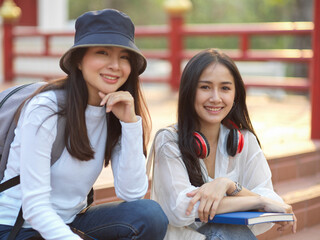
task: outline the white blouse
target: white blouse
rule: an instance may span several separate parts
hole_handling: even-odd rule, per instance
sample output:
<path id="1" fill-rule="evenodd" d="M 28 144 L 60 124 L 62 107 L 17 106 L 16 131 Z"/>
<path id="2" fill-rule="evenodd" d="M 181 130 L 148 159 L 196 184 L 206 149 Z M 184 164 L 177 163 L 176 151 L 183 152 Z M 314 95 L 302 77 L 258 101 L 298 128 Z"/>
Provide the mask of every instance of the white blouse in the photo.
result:
<path id="1" fill-rule="evenodd" d="M 186 167 L 182 160 L 180 151 L 178 145 L 178 134 L 173 130 L 169 131 L 160 131 L 155 140 L 155 150 L 153 176 L 152 198 L 160 203 L 169 220 L 169 224 L 176 227 L 188 226 L 194 223 L 196 218 L 198 218 L 198 213 L 199 201 L 195 206 L 188 217 L 185 213 L 191 199 L 186 194 L 197 188 L 190 183 Z M 282 199 L 274 192 L 271 179 L 271 171 L 264 155 L 255 137 L 251 132 L 246 130 L 241 131 L 244 136 L 244 146 L 242 152 L 234 157 L 227 156 L 226 145 L 229 129 L 221 124 L 215 162 L 215 177 L 225 177 L 238 182 L 251 191 L 258 194 L 275 200 L 282 201 Z M 252 231 L 257 235 L 269 229 L 273 225 L 266 224 L 253 225 Z M 204 161 L 200 158 L 200 163 L 203 177 L 206 182 L 212 181 L 208 174 Z"/>

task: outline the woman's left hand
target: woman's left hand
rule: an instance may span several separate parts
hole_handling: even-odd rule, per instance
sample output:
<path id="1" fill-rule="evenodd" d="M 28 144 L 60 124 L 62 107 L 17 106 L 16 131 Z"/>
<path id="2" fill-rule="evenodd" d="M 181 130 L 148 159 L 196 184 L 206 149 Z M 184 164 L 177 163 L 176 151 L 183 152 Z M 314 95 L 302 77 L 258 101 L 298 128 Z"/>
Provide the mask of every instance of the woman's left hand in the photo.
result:
<path id="1" fill-rule="evenodd" d="M 293 215 L 293 217 L 294 221 L 277 222 L 275 223 L 279 225 L 281 225 L 277 228 L 278 229 L 276 230 L 281 232 L 291 228 L 293 233 L 296 233 L 297 225 L 297 219 L 294 213 L 293 212 L 289 212 L 287 213 L 292 213 Z"/>
<path id="2" fill-rule="evenodd" d="M 268 198 L 262 197 L 261 197 L 264 204 L 263 211 L 270 212 L 281 212 L 293 214 L 293 217 L 294 221 L 276 222 L 276 224 L 281 225 L 276 229 L 279 231 L 283 231 L 291 228 L 293 233 L 295 233 L 297 228 L 297 219 L 294 213 L 291 205 L 273 200 Z"/>
<path id="3" fill-rule="evenodd" d="M 188 214 L 189 216 L 195 204 L 200 200 L 198 211 L 199 219 L 203 222 L 208 222 L 208 218 L 212 219 L 216 213 L 220 202 L 223 198 L 228 189 L 233 183 L 229 178 L 217 178 L 210 182 L 204 184 L 200 187 L 187 194 L 188 197 L 192 197 L 186 211 L 187 216 Z"/>
<path id="4" fill-rule="evenodd" d="M 134 100 L 132 96 L 129 92 L 125 91 L 117 91 L 107 94 L 105 94 L 101 92 L 99 92 L 99 96 L 100 96 L 102 100 L 100 104 L 101 105 L 106 105 L 106 112 L 110 112 L 112 111 L 115 116 L 120 120 L 127 123 L 134 122 L 138 120 L 136 115 L 135 112 L 134 104 Z"/>

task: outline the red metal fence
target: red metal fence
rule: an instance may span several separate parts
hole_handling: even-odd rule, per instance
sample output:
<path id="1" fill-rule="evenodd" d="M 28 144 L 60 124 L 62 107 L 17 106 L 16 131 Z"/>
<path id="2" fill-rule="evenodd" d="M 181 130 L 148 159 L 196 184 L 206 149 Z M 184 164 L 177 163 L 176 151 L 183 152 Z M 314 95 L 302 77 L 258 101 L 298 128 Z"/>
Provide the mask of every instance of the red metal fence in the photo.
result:
<path id="1" fill-rule="evenodd" d="M 169 48 L 157 50 L 142 50 L 147 59 L 157 59 L 168 60 L 171 65 L 171 73 L 169 78 L 150 78 L 144 77 L 142 81 L 149 82 L 164 82 L 169 83 L 174 90 L 178 89 L 181 70 L 181 64 L 183 60 L 188 59 L 199 51 L 195 49 L 185 49 L 184 45 L 184 41 L 187 37 L 204 36 L 231 36 L 239 38 L 239 45 L 237 49 L 225 49 L 225 52 L 236 61 L 269 61 L 292 62 L 302 62 L 307 63 L 310 67 L 308 78 L 291 78 L 284 82 L 274 81 L 269 77 L 262 82 L 245 78 L 246 87 L 258 87 L 281 88 L 289 90 L 311 92 L 312 98 L 312 132 L 311 137 L 314 139 L 320 139 L 320 110 L 315 108 L 316 102 L 320 102 L 320 72 L 319 74 L 320 62 L 319 58 L 320 52 L 319 25 L 320 5 L 319 0 L 315 0 L 314 9 L 314 22 L 289 22 L 245 24 L 222 24 L 190 25 L 183 24 L 183 16 L 171 16 L 169 24 L 162 26 L 136 26 L 136 38 L 143 38 L 148 37 L 157 38 L 161 37 L 167 39 Z M 4 22 L 3 26 L 4 32 L 4 73 L 5 81 L 11 81 L 16 77 L 41 77 L 46 79 L 57 77 L 52 75 L 45 74 L 14 72 L 13 62 L 15 58 L 31 57 L 38 58 L 60 57 L 62 53 L 55 53 L 50 51 L 50 43 L 52 38 L 57 37 L 73 36 L 74 32 L 56 32 L 44 33 L 34 28 L 13 27 L 12 23 L 8 23 Z M 313 49 L 252 49 L 251 44 L 251 38 L 258 36 L 279 36 L 283 35 L 299 36 L 304 35 L 313 37 Z M 43 51 L 39 53 L 28 52 L 20 53 L 13 48 L 14 39 L 23 37 L 39 37 L 43 38 Z"/>
<path id="2" fill-rule="evenodd" d="M 305 62 L 310 64 L 312 59 L 312 49 L 270 49 L 256 50 L 251 48 L 250 43 L 251 38 L 258 36 L 270 36 L 291 35 L 298 36 L 302 35 L 311 36 L 313 29 L 313 22 L 292 22 L 270 23 L 244 24 L 221 24 L 199 25 L 184 25 L 181 17 L 171 17 L 171 26 L 136 26 L 136 38 L 143 38 L 147 37 L 158 38 L 166 38 L 169 42 L 170 49 L 152 50 L 144 50 L 143 53 L 149 59 L 160 59 L 170 61 L 172 71 L 170 78 L 144 78 L 143 81 L 160 82 L 168 82 L 173 89 L 177 89 L 179 85 L 179 80 L 181 69 L 181 62 L 192 57 L 198 50 L 185 49 L 183 43 L 185 38 L 189 37 L 206 36 L 216 37 L 223 36 L 236 36 L 239 40 L 239 44 L 238 49 L 224 49 L 235 61 L 269 61 L 292 62 Z M 60 57 L 61 53 L 52 52 L 50 44 L 52 38 L 61 37 L 72 37 L 75 32 L 57 32 L 43 33 L 36 28 L 26 27 L 18 27 L 13 29 L 13 33 L 7 33 L 5 50 L 12 58 L 6 57 L 5 63 L 8 64 L 13 62 L 15 58 L 31 57 L 38 58 Z M 247 86 L 264 87 L 274 87 L 294 90 L 305 91 L 309 91 L 309 83 L 308 79 L 298 78 L 292 78 L 284 84 L 274 81 L 269 76 L 269 81 L 264 83 L 260 83 L 252 81 L 246 83 Z M 32 52 L 18 52 L 14 50 L 12 44 L 15 38 L 22 38 L 25 37 L 41 37 L 43 40 L 42 52 L 38 53 Z M 50 78 L 57 77 L 54 75 L 46 75 L 46 74 L 15 72 L 13 65 L 10 67 L 5 67 L 5 80 L 10 81 L 16 77 L 37 77 Z"/>

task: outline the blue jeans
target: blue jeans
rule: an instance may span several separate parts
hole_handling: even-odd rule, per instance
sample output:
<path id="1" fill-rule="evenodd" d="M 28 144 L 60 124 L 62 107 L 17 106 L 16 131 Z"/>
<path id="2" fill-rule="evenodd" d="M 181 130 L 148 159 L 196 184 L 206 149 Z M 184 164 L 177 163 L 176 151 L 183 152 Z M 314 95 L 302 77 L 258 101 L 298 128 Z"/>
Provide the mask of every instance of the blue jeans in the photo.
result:
<path id="1" fill-rule="evenodd" d="M 164 238 L 167 229 L 168 221 L 166 216 L 162 210 L 159 204 L 154 201 L 145 199 L 129 202 L 118 202 L 103 204 L 91 207 L 84 214 L 78 214 L 70 226 L 79 230 L 94 238 L 103 240 L 114 239 L 128 240 L 133 239 L 159 240 Z M 34 230 L 29 228 L 22 228 L 19 233 L 17 240 L 24 240 L 39 234 Z M 5 240 L 9 234 L 12 227 L 10 226 L 0 225 L 0 240 Z"/>
<path id="2" fill-rule="evenodd" d="M 238 225 L 224 224 L 208 223 L 204 225 L 197 229 L 197 231 L 205 235 L 206 235 L 206 240 L 255 240 L 257 239 L 250 229 L 245 225 Z"/>

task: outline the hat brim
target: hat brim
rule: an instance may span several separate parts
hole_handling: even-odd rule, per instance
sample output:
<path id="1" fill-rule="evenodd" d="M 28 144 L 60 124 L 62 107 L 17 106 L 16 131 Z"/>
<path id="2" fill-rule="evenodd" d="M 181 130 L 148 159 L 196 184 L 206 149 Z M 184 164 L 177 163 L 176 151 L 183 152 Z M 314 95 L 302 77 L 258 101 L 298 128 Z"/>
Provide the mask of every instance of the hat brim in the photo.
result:
<path id="1" fill-rule="evenodd" d="M 113 46 L 117 47 L 121 47 L 133 52 L 137 56 L 138 71 L 140 75 L 145 71 L 147 64 L 146 59 L 141 52 L 133 42 L 125 36 L 117 33 L 112 33 L 108 32 L 104 33 L 93 34 L 85 36 L 81 39 L 74 45 L 61 57 L 60 62 L 60 67 L 65 73 L 69 74 L 71 65 L 70 59 L 72 52 L 79 48 L 90 47 L 95 47 L 99 46 L 108 47 Z"/>

